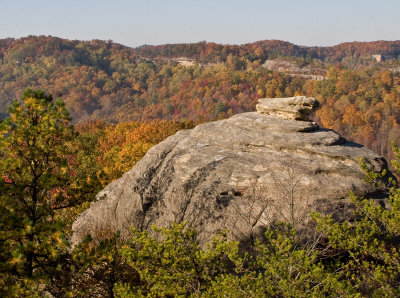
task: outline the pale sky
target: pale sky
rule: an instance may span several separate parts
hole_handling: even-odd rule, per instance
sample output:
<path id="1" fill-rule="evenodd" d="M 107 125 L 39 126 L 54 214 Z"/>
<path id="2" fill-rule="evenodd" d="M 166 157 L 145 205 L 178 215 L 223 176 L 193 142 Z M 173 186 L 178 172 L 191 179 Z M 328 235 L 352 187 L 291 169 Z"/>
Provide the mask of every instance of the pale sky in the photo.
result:
<path id="1" fill-rule="evenodd" d="M 320 0 L 205 0 L 164 0 L 114 0 L 110 1 L 98 0 L 0 0 L 0 38 L 12 37 L 16 38 L 31 35 L 48 35 L 71 39 L 88 40 L 94 39 L 109 40 L 133 47 L 146 44 L 183 43 L 203 41 L 234 44 L 239 44 L 268 39 L 277 39 L 291 42 L 298 45 L 318 46 L 327 46 L 349 41 L 400 40 L 400 0 L 332 0 L 328 1 Z"/>

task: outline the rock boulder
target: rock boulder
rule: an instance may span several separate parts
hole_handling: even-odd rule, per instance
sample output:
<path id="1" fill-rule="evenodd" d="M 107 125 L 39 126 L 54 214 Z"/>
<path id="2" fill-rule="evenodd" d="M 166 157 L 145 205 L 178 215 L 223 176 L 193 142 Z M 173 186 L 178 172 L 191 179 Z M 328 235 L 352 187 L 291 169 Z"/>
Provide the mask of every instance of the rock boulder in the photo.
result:
<path id="1" fill-rule="evenodd" d="M 199 240 L 206 244 L 218 230 L 230 229 L 230 238 L 245 241 L 263 232 L 266 226 L 282 220 L 299 227 L 307 225 L 310 211 L 314 210 L 340 218 L 345 218 L 350 212 L 350 204 L 347 198 L 350 191 L 358 195 L 378 194 L 379 190 L 364 182 L 364 175 L 359 166 L 359 158 L 365 159 L 367 165 L 378 172 L 387 167 L 386 160 L 361 145 L 347 141 L 334 131 L 320 128 L 314 122 L 290 120 L 250 111 L 224 120 L 202 124 L 193 129 L 180 131 L 154 147 L 130 170 L 99 193 L 95 202 L 74 221 L 73 228 L 74 232 L 72 242 L 77 243 L 87 234 L 99 234 L 103 231 L 121 231 L 122 235 L 129 236 L 130 227 L 151 230 L 151 225 L 168 226 L 173 222 L 185 221 L 199 232 Z M 276 100 L 279 111 L 290 111 L 291 107 L 283 107 L 297 101 L 311 111 L 317 103 L 305 98 L 292 98 L 280 103 Z"/>
<path id="2" fill-rule="evenodd" d="M 293 120 L 298 120 L 309 121 L 309 115 L 318 108 L 319 104 L 318 101 L 313 98 L 302 96 L 295 96 L 297 97 L 285 98 L 266 98 L 260 99 L 256 107 L 257 111 L 262 114 L 273 115 L 281 118 Z"/>

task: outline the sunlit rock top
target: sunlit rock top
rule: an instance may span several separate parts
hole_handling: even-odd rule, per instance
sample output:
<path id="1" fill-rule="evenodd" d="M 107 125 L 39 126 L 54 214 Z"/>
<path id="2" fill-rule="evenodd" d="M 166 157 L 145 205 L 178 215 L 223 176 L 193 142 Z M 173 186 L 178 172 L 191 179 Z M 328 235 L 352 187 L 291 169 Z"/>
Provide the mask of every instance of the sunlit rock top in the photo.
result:
<path id="1" fill-rule="evenodd" d="M 259 113 L 262 114 L 272 115 L 280 118 L 292 120 L 298 120 L 309 121 L 309 115 L 318 108 L 319 102 L 315 99 L 310 97 L 300 96 L 295 97 L 283 98 L 263 98 L 258 100 L 259 104 L 257 104 L 256 108 Z"/>

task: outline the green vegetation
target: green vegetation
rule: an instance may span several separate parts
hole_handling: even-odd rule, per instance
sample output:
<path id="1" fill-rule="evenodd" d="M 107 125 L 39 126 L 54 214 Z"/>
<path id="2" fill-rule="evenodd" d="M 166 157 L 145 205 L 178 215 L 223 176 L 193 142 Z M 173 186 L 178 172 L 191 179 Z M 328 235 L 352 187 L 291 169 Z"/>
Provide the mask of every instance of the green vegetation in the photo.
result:
<path id="1" fill-rule="evenodd" d="M 70 197 L 66 188 L 70 181 L 69 177 L 74 171 L 70 159 L 72 154 L 67 144 L 73 137 L 72 132 L 68 124 L 68 115 L 61 100 L 53 103 L 51 96 L 39 91 L 34 92 L 28 89 L 23 96 L 23 105 L 15 101 L 10 110 L 10 116 L 1 125 L 1 136 L 0 143 L 1 153 L 0 168 L 4 179 L 0 185 L 1 201 L 0 205 L 1 219 L 0 225 L 2 245 L 2 269 L 10 275 L 5 278 L 12 278 L 16 276 L 23 276 L 35 280 L 40 280 L 46 270 L 58 258 L 58 252 L 63 251 L 63 227 L 56 210 L 71 206 L 76 199 Z M 25 283 L 25 279 L 15 281 L 15 287 L 23 286 L 19 282 Z"/>
<path id="2" fill-rule="evenodd" d="M 66 295 L 71 292 L 69 287 L 80 285 L 79 289 L 83 289 L 87 281 L 87 270 L 99 269 L 98 261 L 106 256 L 105 249 L 96 254 L 89 250 L 97 251 L 103 246 L 83 245 L 71 255 L 68 238 L 71 234 L 71 225 L 75 217 L 86 208 L 95 195 L 104 185 L 117 178 L 143 156 L 149 148 L 180 129 L 193 127 L 193 122 L 155 121 L 148 123 L 133 122 L 114 126 L 98 122 L 77 126 L 78 134 L 69 123 L 69 115 L 61 99 L 54 101 L 51 95 L 39 90 L 26 89 L 20 101 L 15 100 L 9 111 L 10 116 L 0 123 L 0 206 L 0 294 L 10 296 L 29 296 L 48 291 L 57 296 Z M 108 265 L 100 275 L 107 279 Z M 108 251 L 112 255 L 119 252 L 107 246 Z M 110 277 L 112 281 L 105 281 L 113 287 L 115 281 Z"/>
<path id="3" fill-rule="evenodd" d="M 154 144 L 181 129 L 193 127 L 193 122 L 157 121 L 145 123 L 134 122 L 115 125 L 93 122 L 74 128 L 68 124 L 69 116 L 61 100 L 53 101 L 52 96 L 39 90 L 35 91 L 29 89 L 24 92 L 21 101 L 15 101 L 9 110 L 10 116 L 1 122 L 0 153 L 0 296 L 36 297 L 51 294 L 57 297 L 115 297 L 168 296 L 285 297 L 313 297 L 340 296 L 395 297 L 400 295 L 400 189 L 392 179 L 388 183 L 388 206 L 384 207 L 368 199 L 352 197 L 356 217 L 353 222 L 335 222 L 329 217 L 313 214 L 317 236 L 312 242 L 299 242 L 294 229 L 285 223 L 266 230 L 265 239 L 256 240 L 247 252 L 241 250 L 237 242 L 228 241 L 226 234 L 215 235 L 214 241 L 207 247 L 201 247 L 196 238 L 196 233 L 184 224 L 175 224 L 168 228 L 155 228 L 153 233 L 134 230 L 130 241 L 122 241 L 118 234 L 111 231 L 95 231 L 105 241 L 97 242 L 89 238 L 72 249 L 68 242 L 72 221 L 92 199 L 102 185 L 117 177 L 125 170 L 123 163 L 129 161 L 131 166 Z M 378 174 L 370 174 L 366 177 L 374 183 L 382 183 Z M 398 174 L 400 163 L 397 158 L 392 165 Z M 395 157 L 400 158 L 400 148 L 393 146 Z"/>
<path id="4" fill-rule="evenodd" d="M 399 172 L 399 147 L 391 148 L 390 143 L 400 138 L 400 78 L 399 71 L 400 42 L 348 43 L 328 48 L 305 48 L 278 41 L 264 41 L 239 46 L 202 43 L 179 45 L 145 46 L 135 49 L 104 41 L 79 42 L 49 37 L 28 37 L 18 40 L 8 39 L 0 40 L 0 118 L 0 163 L 0 296 L 42 296 L 49 292 L 56 297 L 173 296 L 282 297 L 339 296 L 400 297 L 400 189 L 393 183 L 388 188 L 388 204 L 385 208 L 366 199 L 353 197 L 355 208 L 355 221 L 336 223 L 331 218 L 313 214 L 317 236 L 313 243 L 299 243 L 292 227 L 285 225 L 267 231 L 265 239 L 254 243 L 248 254 L 240 250 L 238 243 L 228 241 L 224 234 L 216 235 L 215 241 L 206 248 L 200 247 L 195 232 L 181 223 L 168 228 L 155 228 L 154 233 L 134 231 L 132 239 L 126 243 L 111 231 L 95 231 L 105 240 L 101 243 L 88 239 L 73 249 L 68 245 L 72 221 L 89 204 L 100 189 L 132 167 L 151 147 L 181 129 L 191 128 L 201 121 L 224 118 L 241 112 L 254 110 L 258 98 L 303 95 L 316 97 L 322 104 L 315 116 L 316 121 L 326 128 L 334 129 L 347 138 L 365 145 L 388 159 L 396 158 L 391 168 Z M 265 59 L 293 60 L 299 66 L 310 66 L 323 71 L 327 77 L 321 81 L 268 70 L 262 66 Z M 378 63 L 370 56 L 377 53 L 393 56 L 389 61 Z M 29 87 L 46 90 L 65 99 L 65 104 L 42 91 L 22 90 Z M 192 66 L 181 66 L 177 61 L 182 56 L 196 61 Z M 372 182 L 379 180 L 377 175 L 368 175 Z M 70 126 L 69 112 L 76 126 Z M 21 97 L 20 101 L 11 102 L 14 97 Z M 11 104 L 8 113 L 4 107 Z"/>

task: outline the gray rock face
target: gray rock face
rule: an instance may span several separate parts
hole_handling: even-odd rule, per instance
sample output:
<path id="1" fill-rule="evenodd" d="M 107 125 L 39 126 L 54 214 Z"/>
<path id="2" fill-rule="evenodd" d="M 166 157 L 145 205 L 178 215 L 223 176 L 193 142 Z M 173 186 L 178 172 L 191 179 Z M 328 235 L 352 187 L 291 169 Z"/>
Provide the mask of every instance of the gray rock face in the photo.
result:
<path id="1" fill-rule="evenodd" d="M 121 231 L 122 235 L 129 236 L 130 227 L 150 230 L 152 225 L 168 226 L 173 222 L 185 221 L 199 232 L 199 240 L 206 244 L 218 230 L 230 229 L 230 238 L 245 241 L 263 232 L 267 226 L 279 220 L 286 221 L 298 227 L 306 226 L 310 211 L 315 210 L 342 218 L 347 216 L 350 206 L 347 196 L 351 190 L 358 195 L 367 195 L 377 190 L 363 181 L 364 175 L 360 170 L 358 157 L 362 157 L 376 172 L 386 168 L 386 160 L 360 145 L 345 140 L 332 130 L 320 129 L 314 122 L 288 120 L 253 112 L 236 115 L 228 119 L 200 125 L 193 129 L 181 131 L 155 146 L 130 170 L 99 193 L 95 202 L 75 220 L 73 226 L 74 232 L 72 242 L 77 243 L 87 234 L 98 234 L 103 231 Z"/>
<path id="2" fill-rule="evenodd" d="M 284 119 L 297 120 L 302 120 L 306 121 L 309 120 L 309 115 L 318 108 L 319 102 L 313 98 L 302 96 L 295 96 L 297 97 L 285 98 L 267 98 L 259 99 L 256 108 L 258 112 L 262 114 L 273 115 Z"/>

